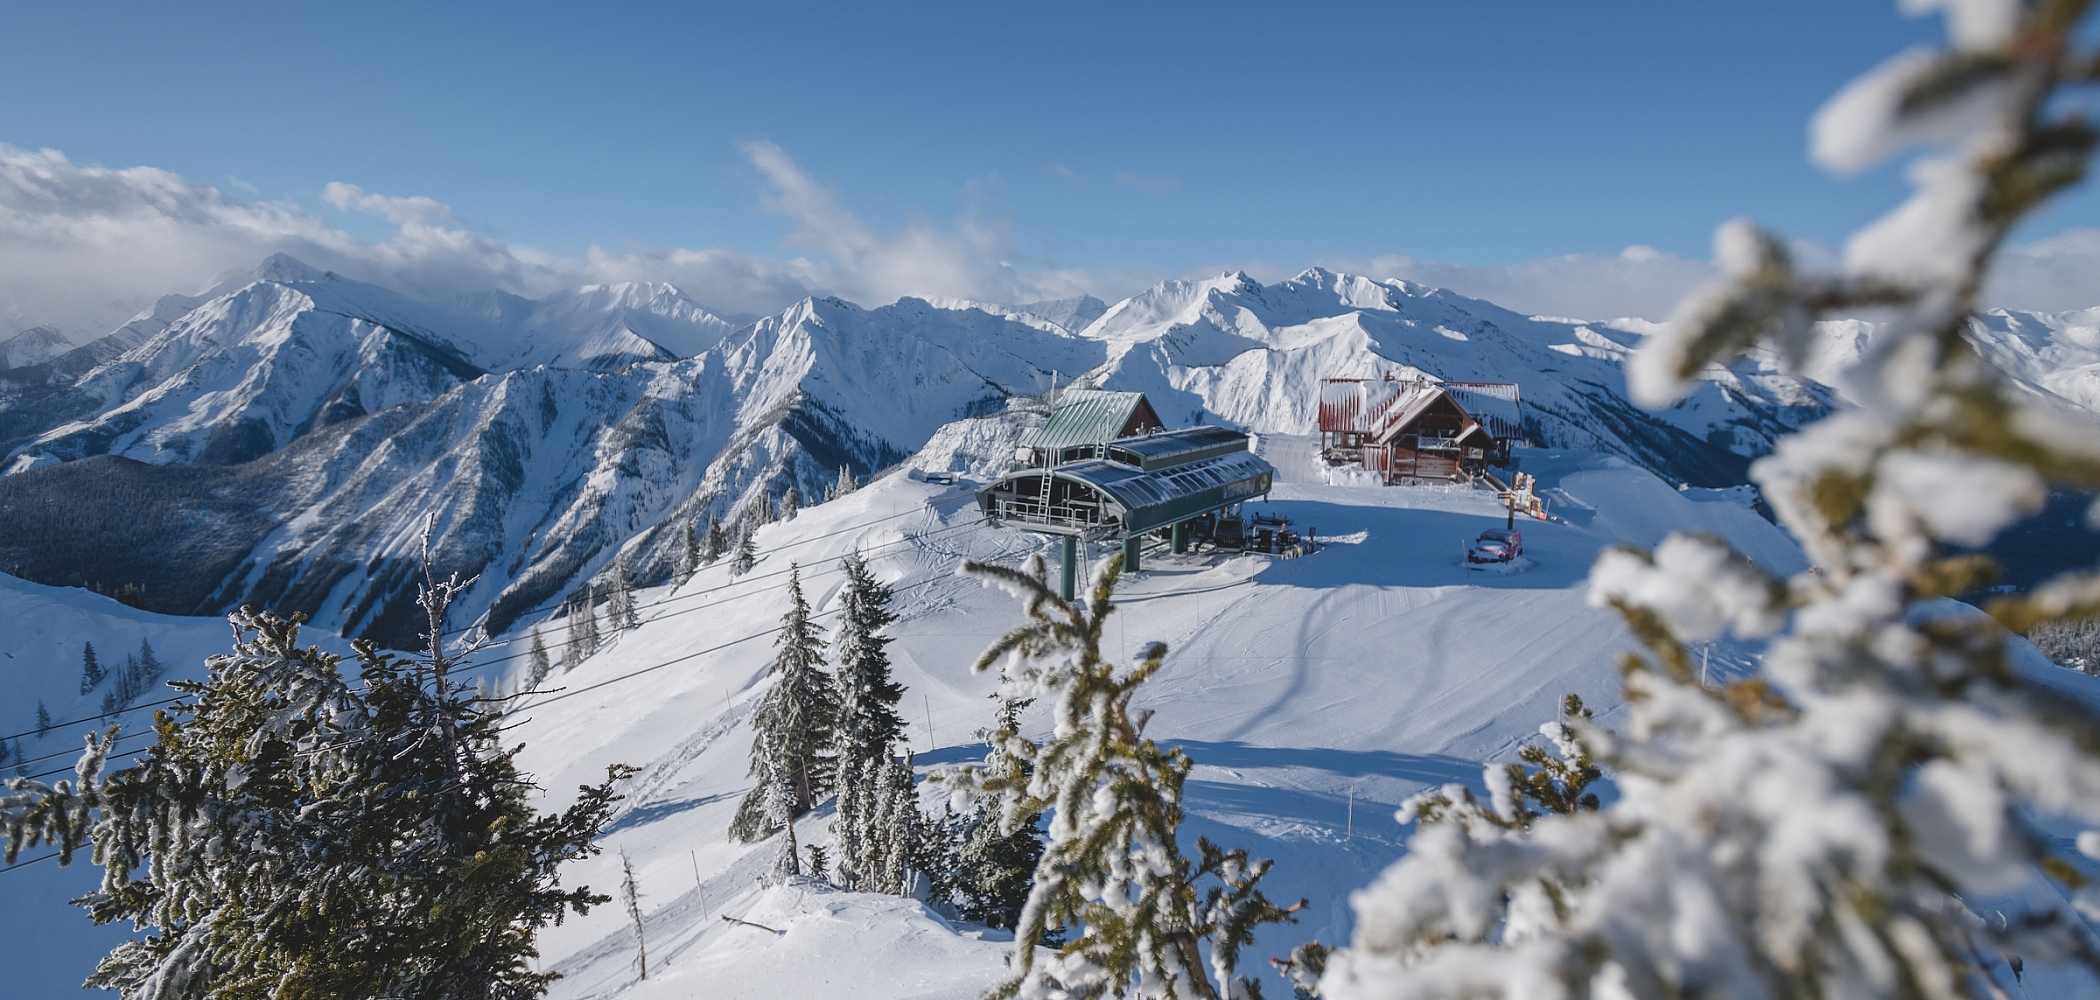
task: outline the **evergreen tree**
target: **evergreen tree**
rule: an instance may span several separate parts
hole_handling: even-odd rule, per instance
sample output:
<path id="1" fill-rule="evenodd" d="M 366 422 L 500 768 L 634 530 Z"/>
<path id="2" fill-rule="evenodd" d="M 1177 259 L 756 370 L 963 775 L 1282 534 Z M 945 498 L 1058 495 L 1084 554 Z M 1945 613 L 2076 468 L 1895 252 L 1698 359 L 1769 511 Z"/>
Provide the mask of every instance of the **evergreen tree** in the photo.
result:
<path id="1" fill-rule="evenodd" d="M 536 691 L 551 672 L 551 659 L 539 630 L 535 628 L 530 631 L 530 644 L 527 669 L 523 691 Z"/>
<path id="2" fill-rule="evenodd" d="M 787 487 L 783 494 L 780 502 L 778 515 L 780 520 L 785 521 L 792 520 L 798 515 L 800 503 L 799 494 L 795 486 L 791 483 Z"/>
<path id="3" fill-rule="evenodd" d="M 572 598 L 569 605 L 568 624 L 568 649 L 565 655 L 565 660 L 571 668 L 595 652 L 599 646 L 600 636 L 596 611 L 591 587 L 587 586 Z"/>
<path id="4" fill-rule="evenodd" d="M 909 754 L 902 759 L 886 755 L 860 764 L 861 778 L 852 791 L 858 803 L 853 816 L 856 828 L 853 888 L 866 892 L 899 895 L 909 892 L 915 859 L 922 858 L 927 823 L 919 807 Z"/>
<path id="5" fill-rule="evenodd" d="M 779 788 L 789 789 L 784 815 L 789 819 L 801 816 L 814 804 L 818 795 L 829 790 L 838 709 L 834 685 L 823 669 L 821 629 L 813 623 L 799 580 L 799 568 L 791 564 L 787 608 L 776 644 L 777 653 L 768 673 L 776 679 L 752 715 L 752 725 L 758 736 L 753 745 L 750 774 L 760 782 L 741 802 L 731 827 L 731 835 L 745 842 L 755 841 L 779 829 L 783 823 L 781 808 L 771 800 Z"/>
<path id="6" fill-rule="evenodd" d="M 617 631 L 630 630 L 639 626 L 639 613 L 625 561 L 616 557 L 613 562 L 608 589 L 607 611 L 606 615 L 608 628 Z"/>
<path id="7" fill-rule="evenodd" d="M 83 668 L 80 691 L 83 695 L 92 692 L 99 685 L 106 675 L 98 660 L 91 642 L 84 643 L 83 660 Z"/>
<path id="8" fill-rule="evenodd" d="M 754 499 L 751 512 L 746 518 L 746 522 L 754 526 L 773 523 L 777 520 L 775 505 L 770 495 L 761 490 Z"/>
<path id="9" fill-rule="evenodd" d="M 836 863 L 839 883 L 850 889 L 872 892 L 875 852 L 873 819 L 877 811 L 874 791 L 876 787 L 883 758 L 844 758 L 838 761 L 839 785 L 832 828 L 839 853 Z"/>
<path id="10" fill-rule="evenodd" d="M 1004 809 L 995 810 L 985 803 L 976 803 L 965 817 L 956 860 L 954 877 L 961 916 L 998 928 L 1014 929 L 1033 886 L 1034 874 L 1045 847 L 1039 812 L 1017 812 L 1009 818 Z M 1037 752 L 1034 744 L 1019 735 L 1019 712 L 1029 704 L 1028 700 L 1001 699 L 996 728 L 977 734 L 990 747 L 983 766 L 984 773 L 1016 787 L 1025 787 L 1032 770 L 1029 763 Z M 1017 740 L 1025 744 L 1025 751 L 1017 753 L 1012 745 Z M 1025 804 L 1017 798 L 1011 803 L 1020 808 Z"/>
<path id="11" fill-rule="evenodd" d="M 701 549 L 700 565 L 711 565 L 723 556 L 729 549 L 728 537 L 718 517 L 711 513 L 708 520 L 708 526 Z"/>
<path id="12" fill-rule="evenodd" d="M 842 616 L 838 637 L 835 679 L 839 709 L 835 758 L 838 763 L 836 779 L 839 795 L 834 831 L 840 847 L 840 867 L 847 884 L 869 869 L 865 862 L 871 849 L 864 842 L 870 830 L 863 818 L 874 810 L 873 786 L 866 784 L 877 773 L 860 764 L 889 759 L 905 725 L 896 709 L 904 688 L 892 680 L 885 646 L 892 640 L 878 633 L 896 619 L 887 606 L 892 596 L 857 555 L 850 555 L 841 563 L 845 578 L 840 597 Z"/>
<path id="13" fill-rule="evenodd" d="M 149 640 L 142 639 L 138 656 L 140 673 L 149 683 L 161 679 L 165 673 L 165 667 L 158 659 L 151 646 Z"/>
<path id="14" fill-rule="evenodd" d="M 732 576 L 741 576 L 751 571 L 757 561 L 757 552 L 754 538 L 757 525 L 748 518 L 740 527 L 730 569 Z"/>
<path id="15" fill-rule="evenodd" d="M 359 682 L 345 679 L 338 656 L 298 646 L 298 621 L 245 610 L 231 617 L 238 634 L 233 654 L 212 657 L 207 680 L 173 684 L 183 699 L 155 719 L 162 735 L 127 769 L 103 773 L 119 729 L 88 735 L 78 786 L 17 780 L 0 799 L 10 864 L 22 848 L 55 843 L 65 865 L 90 841 L 103 872 L 102 890 L 79 901 L 97 923 L 129 921 L 154 933 L 125 942 L 104 958 L 87 984 L 133 997 L 290 998 L 397 996 L 449 1000 L 538 997 L 551 977 L 531 971 L 536 930 L 568 911 L 582 912 L 607 897 L 557 886 L 559 865 L 598 850 L 590 842 L 610 818 L 618 767 L 561 815 L 540 815 L 527 802 L 528 779 L 515 768 L 516 748 L 501 745 L 499 719 L 447 679 L 453 663 L 443 652 L 413 664 L 355 642 Z"/>
<path id="16" fill-rule="evenodd" d="M 855 479 L 849 466 L 842 463 L 840 467 L 837 481 L 831 488 L 827 496 L 827 500 L 843 497 L 857 490 L 859 485 Z"/>
<path id="17" fill-rule="evenodd" d="M 681 553 L 676 572 L 675 583 L 680 586 L 688 582 L 702 564 L 702 548 L 696 521 L 687 521 L 681 533 L 682 539 Z"/>
<path id="18" fill-rule="evenodd" d="M 37 734 L 40 739 L 46 737 L 53 726 L 51 717 L 45 704 L 39 699 L 37 704 L 36 715 Z"/>
<path id="19" fill-rule="evenodd" d="M 2086 2 L 1906 4 L 1946 8 L 1952 45 L 1940 52 L 1906 51 L 1839 93 L 1814 120 L 1811 152 L 1828 168 L 1856 173 L 1920 142 L 1939 147 L 1912 165 L 1913 197 L 1850 239 L 1843 272 L 1796 273 L 1786 241 L 1741 222 L 1723 225 L 1715 246 L 1728 283 L 1692 302 L 1627 365 L 1635 400 L 1659 408 L 1682 398 L 1703 374 L 1764 348 L 1794 364 L 1818 344 L 1817 318 L 1877 307 L 1886 319 L 1842 381 L 1852 405 L 1783 440 L 1751 469 L 1763 495 L 1815 568 L 1782 581 L 1712 536 L 1667 535 L 1652 551 L 1608 550 L 1590 572 L 1591 601 L 1619 612 L 1643 648 L 1624 662 L 1628 723 L 1595 746 L 1626 796 L 1598 810 L 1546 808 L 1520 823 L 1514 787 L 1494 807 L 1423 816 L 1404 857 L 1358 895 L 1356 942 L 1333 956 L 1317 986 L 1325 998 L 1700 997 L 2003 997 L 2026 962 L 2062 963 L 2061 983 L 2100 972 L 2089 918 L 2100 898 L 2089 873 L 2100 848 L 2100 710 L 2024 667 L 2015 634 L 2100 613 L 2100 572 L 2076 570 L 1975 613 L 1945 599 L 1985 588 L 1998 570 L 1983 550 L 2005 528 L 2042 507 L 2050 486 L 2100 486 L 2100 433 L 1997 370 L 1966 341 L 1994 251 L 2045 198 L 2082 177 L 2096 138 L 2090 109 L 2076 101 L 2100 58 Z M 1730 632 L 1768 642 L 1758 675 L 1713 689 L 1702 682 L 1694 646 Z"/>
<path id="20" fill-rule="evenodd" d="M 1040 555 L 1024 570 L 966 562 L 964 570 L 1021 596 L 1030 621 L 998 640 L 974 665 L 980 671 L 1002 663 L 1002 693 L 1010 698 L 1048 697 L 1058 726 L 1039 750 L 1022 739 L 1004 743 L 1034 769 L 1025 779 L 970 766 L 942 777 L 953 793 L 966 801 L 989 796 L 1007 817 L 1054 810 L 1046 844 L 1015 930 L 1017 976 L 994 990 L 991 996 L 1041 995 L 1236 998 L 1258 995 L 1259 985 L 1238 973 L 1239 953 L 1262 924 L 1291 921 L 1294 909 L 1273 905 L 1258 889 L 1271 864 L 1198 838 L 1199 858 L 1184 857 L 1179 840 L 1183 784 L 1194 763 L 1183 750 L 1162 748 L 1141 734 L 1148 715 L 1129 708 L 1135 691 L 1164 663 L 1165 646 L 1150 644 L 1139 665 L 1122 675 L 1101 655 L 1101 637 L 1123 561 L 1119 553 L 1106 561 L 1086 602 L 1061 601 Z M 1048 959 L 1038 956 L 1036 947 L 1058 932 L 1078 934 Z"/>
<path id="21" fill-rule="evenodd" d="M 764 821 L 783 833 L 777 848 L 771 874 L 777 878 L 801 874 L 795 825 L 797 789 L 796 775 L 790 767 L 776 765 L 767 769 L 754 793 L 763 797 L 762 809 Z M 768 759 L 783 762 L 791 752 L 789 734 L 775 731 L 762 735 L 760 742 Z M 744 820 L 741 807 L 737 820 Z"/>
<path id="22" fill-rule="evenodd" d="M 18 778 L 26 778 L 29 772 L 26 754 L 18 737 L 13 743 L 12 754 L 16 762 L 15 773 Z M 14 855 L 11 851 L 6 858 L 8 864 L 14 863 Z M 6 745 L 0 742 L 0 750 L 6 749 Z M 0 798 L 0 804 L 4 804 L 6 798 Z M 0 760 L 0 764 L 4 764 L 4 760 Z"/>
<path id="23" fill-rule="evenodd" d="M 866 760 L 887 756 L 902 738 L 905 724 L 897 710 L 905 689 L 893 680 L 886 647 L 893 639 L 880 633 L 897 619 L 889 607 L 892 590 L 878 581 L 864 560 L 854 553 L 841 561 L 845 578 L 840 594 L 841 615 L 836 651 L 839 714 L 837 759 Z"/>

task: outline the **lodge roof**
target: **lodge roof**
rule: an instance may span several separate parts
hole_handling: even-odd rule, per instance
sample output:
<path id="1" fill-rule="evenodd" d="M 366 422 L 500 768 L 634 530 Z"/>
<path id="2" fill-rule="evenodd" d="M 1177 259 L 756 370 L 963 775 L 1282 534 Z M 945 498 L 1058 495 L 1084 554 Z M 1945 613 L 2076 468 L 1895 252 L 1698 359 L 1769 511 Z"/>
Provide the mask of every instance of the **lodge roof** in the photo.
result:
<path id="1" fill-rule="evenodd" d="M 1063 394 L 1043 425 L 1023 434 L 1017 442 L 1022 447 L 1055 449 L 1090 444 L 1101 444 L 1117 439 L 1123 432 L 1140 406 L 1150 409 L 1142 392 L 1121 392 L 1098 390 L 1068 390 Z"/>
<path id="2" fill-rule="evenodd" d="M 1440 385 L 1466 413 L 1481 424 L 1490 436 L 1497 438 L 1523 438 L 1521 409 L 1516 385 L 1512 383 L 1463 383 L 1445 382 Z"/>
<path id="3" fill-rule="evenodd" d="M 1443 398 L 1448 400 L 1493 438 L 1522 438 L 1522 422 L 1517 385 L 1509 383 L 1449 382 L 1384 379 L 1330 379 L 1323 381 L 1319 417 L 1322 432 L 1353 432 L 1380 439 L 1409 425 Z"/>

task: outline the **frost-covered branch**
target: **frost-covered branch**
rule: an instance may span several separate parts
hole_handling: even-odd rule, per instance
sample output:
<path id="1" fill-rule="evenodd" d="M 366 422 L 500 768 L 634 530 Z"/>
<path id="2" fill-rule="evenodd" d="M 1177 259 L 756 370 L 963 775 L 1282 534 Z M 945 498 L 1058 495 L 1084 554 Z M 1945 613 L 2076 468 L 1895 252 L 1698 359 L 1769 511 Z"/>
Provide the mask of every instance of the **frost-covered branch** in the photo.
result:
<path id="1" fill-rule="evenodd" d="M 1289 920 L 1292 910 L 1272 904 L 1257 888 L 1270 863 L 1202 841 L 1196 862 L 1183 856 L 1178 838 L 1183 785 L 1194 762 L 1180 749 L 1162 748 L 1142 733 L 1150 714 L 1131 710 L 1132 695 L 1165 664 L 1166 646 L 1152 643 L 1135 666 L 1121 672 L 1101 654 L 1101 638 L 1122 564 L 1120 554 L 1103 563 L 1084 604 L 1059 599 L 1038 556 L 1024 570 L 967 562 L 962 571 L 1020 596 L 1029 620 L 993 644 L 975 669 L 1001 668 L 1003 698 L 1042 698 L 1052 710 L 1054 730 L 1040 748 L 1008 732 L 1002 734 L 1012 765 L 966 770 L 943 778 L 959 798 L 992 795 L 1010 826 L 1047 809 L 1052 815 L 1048 838 L 1015 934 L 1017 977 L 994 992 L 994 996 L 1197 998 L 1259 997 L 1258 985 L 1238 973 L 1238 954 L 1260 925 Z M 1060 931 L 1077 933 L 1052 956 L 1039 960 L 1036 947 Z"/>
<path id="2" fill-rule="evenodd" d="M 1779 239 L 1742 222 L 1723 226 L 1715 244 L 1728 281 L 1693 301 L 1629 366 L 1631 388 L 1648 405 L 1672 403 L 1701 371 L 1765 342 L 1798 360 L 1827 312 L 1877 306 L 1891 319 L 1843 383 L 1856 405 L 1782 441 L 1751 473 L 1816 567 L 1789 580 L 1775 579 L 1713 538 L 1671 536 L 1653 552 L 1606 552 L 1591 572 L 1592 603 L 1619 611 L 1644 650 L 1625 661 L 1628 716 L 1620 734 L 1574 727 L 1623 792 L 1610 807 L 1517 821 L 1512 785 L 1487 808 L 1455 794 L 1426 816 L 1405 857 L 1358 897 L 1358 932 L 1318 983 L 1327 998 L 1524 997 L 1950 997 L 1995 995 L 1994 970 L 2051 961 L 2100 969 L 2100 948 L 2086 919 L 2100 917 L 2100 893 L 2078 871 L 2100 848 L 2100 710 L 2028 673 L 2009 631 L 2100 611 L 2100 576 L 2076 572 L 1981 614 L 1944 600 L 1988 584 L 1996 567 L 1973 550 L 2040 505 L 2047 485 L 2100 486 L 2100 428 L 2011 388 L 1963 339 L 1993 252 L 2027 212 L 2083 174 L 2096 132 L 2065 89 L 2092 81 L 2100 52 L 2079 47 L 2089 2 L 1913 0 L 1905 8 L 1946 12 L 1950 46 L 1900 55 L 1839 93 L 1815 119 L 1812 155 L 1828 168 L 1851 173 L 1918 146 L 1911 199 L 1852 237 L 1839 274 L 1798 274 Z M 1772 638 L 1759 675 L 1712 690 L 1697 682 L 1686 644 L 1726 634 Z M 2070 857 L 2062 827 L 2084 828 Z"/>

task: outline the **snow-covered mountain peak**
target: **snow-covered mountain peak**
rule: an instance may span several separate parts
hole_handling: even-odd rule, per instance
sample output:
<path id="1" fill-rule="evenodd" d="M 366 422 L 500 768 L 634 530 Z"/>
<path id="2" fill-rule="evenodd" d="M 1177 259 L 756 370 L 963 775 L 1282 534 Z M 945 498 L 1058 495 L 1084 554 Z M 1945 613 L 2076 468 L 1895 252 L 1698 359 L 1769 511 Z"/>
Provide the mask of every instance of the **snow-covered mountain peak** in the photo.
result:
<path id="1" fill-rule="evenodd" d="M 0 370 L 36 365 L 57 357 L 72 349 L 73 345 L 70 340 L 57 330 L 47 325 L 24 330 L 9 338 L 0 341 Z"/>
<path id="2" fill-rule="evenodd" d="M 279 252 L 270 255 L 251 274 L 251 281 L 265 281 L 283 283 L 298 283 L 317 282 L 338 278 L 333 273 L 313 267 L 288 254 Z"/>

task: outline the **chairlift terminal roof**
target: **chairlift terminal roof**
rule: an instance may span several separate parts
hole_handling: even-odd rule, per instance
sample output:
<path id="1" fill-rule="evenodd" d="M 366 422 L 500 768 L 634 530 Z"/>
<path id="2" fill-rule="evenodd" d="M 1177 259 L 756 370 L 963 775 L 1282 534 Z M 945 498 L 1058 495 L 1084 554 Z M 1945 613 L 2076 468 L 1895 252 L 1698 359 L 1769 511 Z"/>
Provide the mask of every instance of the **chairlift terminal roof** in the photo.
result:
<path id="1" fill-rule="evenodd" d="M 1094 390 L 1068 390 L 1063 394 L 1043 425 L 1023 434 L 1017 442 L 1022 447 L 1055 449 L 1090 444 L 1103 444 L 1119 437 L 1140 405 L 1147 405 L 1143 393 Z"/>

